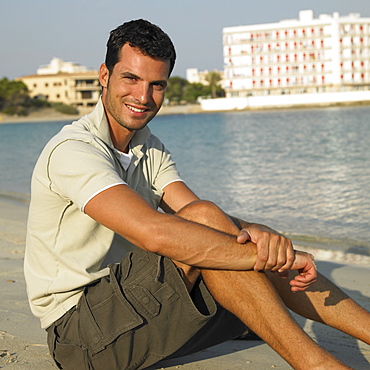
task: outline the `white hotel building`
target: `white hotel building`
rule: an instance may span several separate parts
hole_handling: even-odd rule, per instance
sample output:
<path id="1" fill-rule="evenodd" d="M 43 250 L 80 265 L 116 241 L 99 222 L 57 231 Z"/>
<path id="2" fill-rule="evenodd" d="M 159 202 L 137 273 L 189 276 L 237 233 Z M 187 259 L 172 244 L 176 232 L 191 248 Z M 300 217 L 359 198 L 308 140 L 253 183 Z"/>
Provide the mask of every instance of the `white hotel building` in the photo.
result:
<path id="1" fill-rule="evenodd" d="M 332 15 L 320 15 L 316 20 L 312 10 L 300 11 L 298 20 L 286 20 L 276 23 L 231 27 L 223 28 L 224 84 L 227 97 L 240 97 L 327 92 L 370 90 L 370 18 L 361 18 L 359 14 L 351 14 L 343 17 L 336 13 Z"/>

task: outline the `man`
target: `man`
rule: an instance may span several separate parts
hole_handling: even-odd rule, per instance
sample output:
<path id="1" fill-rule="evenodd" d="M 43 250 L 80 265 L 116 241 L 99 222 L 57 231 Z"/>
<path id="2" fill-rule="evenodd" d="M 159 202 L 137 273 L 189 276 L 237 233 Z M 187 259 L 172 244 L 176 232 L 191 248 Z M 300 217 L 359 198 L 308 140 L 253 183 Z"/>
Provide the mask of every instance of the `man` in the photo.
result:
<path id="1" fill-rule="evenodd" d="M 169 77 L 175 63 L 175 51 L 169 37 L 158 27 L 143 19 L 126 23 L 112 31 L 108 42 L 106 60 L 100 69 L 101 99 L 92 113 L 65 127 L 47 144 L 36 165 L 33 176 L 25 261 L 25 272 L 31 309 L 48 333 L 48 345 L 56 364 L 62 369 L 135 369 L 144 368 L 164 358 L 182 356 L 239 336 L 248 328 L 254 331 L 296 369 L 343 369 L 347 367 L 320 347 L 305 334 L 288 313 L 286 306 L 304 316 L 333 326 L 370 344 L 370 314 L 317 272 L 311 255 L 294 250 L 290 241 L 278 233 L 264 226 L 252 224 L 227 215 L 213 203 L 200 200 L 180 178 L 170 154 L 158 138 L 151 134 L 147 125 L 161 107 Z M 329 294 L 335 304 L 327 307 L 325 300 Z"/>

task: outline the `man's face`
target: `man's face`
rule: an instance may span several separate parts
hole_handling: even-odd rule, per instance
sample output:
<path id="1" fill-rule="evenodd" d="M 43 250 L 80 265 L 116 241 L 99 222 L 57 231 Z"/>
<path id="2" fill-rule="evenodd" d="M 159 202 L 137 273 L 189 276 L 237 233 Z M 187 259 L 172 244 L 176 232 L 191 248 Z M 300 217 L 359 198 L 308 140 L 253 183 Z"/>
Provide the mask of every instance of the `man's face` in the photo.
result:
<path id="1" fill-rule="evenodd" d="M 111 74 L 103 63 L 100 69 L 100 82 L 103 87 L 103 91 L 102 98 L 110 124 L 114 125 L 118 124 L 130 131 L 141 129 L 154 117 L 162 105 L 166 89 L 170 66 L 170 60 L 156 59 L 144 55 L 137 49 L 125 44 L 121 49 L 119 62 L 115 65 Z"/>

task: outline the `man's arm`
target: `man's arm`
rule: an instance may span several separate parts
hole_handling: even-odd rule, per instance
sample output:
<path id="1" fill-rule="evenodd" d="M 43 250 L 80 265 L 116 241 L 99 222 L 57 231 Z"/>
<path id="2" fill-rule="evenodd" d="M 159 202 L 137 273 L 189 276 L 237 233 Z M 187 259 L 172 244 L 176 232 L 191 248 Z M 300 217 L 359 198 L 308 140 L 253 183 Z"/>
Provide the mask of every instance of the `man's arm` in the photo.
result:
<path id="1" fill-rule="evenodd" d="M 313 256 L 304 252 L 294 250 L 291 241 L 283 235 L 272 229 L 263 225 L 248 222 L 230 215 L 228 216 L 241 231 L 237 237 L 237 242 L 242 244 L 252 242 L 257 254 L 253 268 L 257 271 L 264 270 L 279 271 L 282 277 L 286 276 L 288 270 L 295 269 L 299 271 L 299 275 L 294 278 L 291 282 L 293 291 L 305 290 L 307 286 L 314 282 L 317 274 Z M 164 189 L 164 195 L 162 199 L 162 209 L 169 209 L 176 212 L 191 202 L 199 199 L 185 183 L 181 182 L 176 182 L 171 184 Z M 287 260 L 286 264 L 282 266 L 279 264 L 279 260 L 283 260 Z M 278 264 L 280 268 L 276 267 Z"/>
<path id="2" fill-rule="evenodd" d="M 253 224 L 229 215 L 234 224 L 241 230 L 236 241 L 243 244 L 249 241 L 257 245 L 257 258 L 254 267 L 256 271 L 270 269 L 273 271 L 278 269 L 274 267 L 278 264 L 278 260 L 286 259 L 287 263 L 281 268 L 282 271 L 290 269 L 295 258 L 293 246 L 290 240 L 274 230 L 263 225 Z M 185 183 L 181 182 L 173 182 L 164 189 L 164 195 L 161 204 L 162 209 L 166 212 L 170 211 L 177 212 L 182 208 L 191 202 L 199 199 Z M 276 249 L 279 253 L 273 253 Z"/>
<path id="3" fill-rule="evenodd" d="M 138 194 L 126 185 L 117 185 L 101 192 L 91 199 L 85 206 L 85 213 L 103 225 L 114 231 L 142 249 L 163 255 L 180 262 L 194 266 L 217 269 L 248 270 L 254 267 L 256 255 L 253 243 L 243 244 L 238 243 L 235 237 L 194 222 L 189 221 L 177 216 L 156 211 Z M 183 201 L 169 205 L 172 210 L 176 211 L 184 206 Z M 167 194 L 163 199 L 170 199 Z M 189 193 L 189 200 L 192 198 Z"/>
<path id="4" fill-rule="evenodd" d="M 143 249 L 166 256 L 172 259 L 186 264 L 205 268 L 237 270 L 250 270 L 254 268 L 257 258 L 257 245 L 249 241 L 242 243 L 238 242 L 236 236 L 227 234 L 197 223 L 189 221 L 175 215 L 159 212 L 150 207 L 144 199 L 126 185 L 117 185 L 100 193 L 90 200 L 85 207 L 85 212 L 98 222 L 121 235 L 134 244 Z M 199 199 L 182 183 L 173 183 L 165 188 L 162 204 L 163 208 L 168 208 L 175 212 L 191 202 Z M 316 271 L 312 262 L 307 257 L 305 253 L 297 252 L 294 260 L 289 262 L 291 269 L 302 269 L 301 280 L 295 279 L 295 290 L 303 290 L 314 280 Z M 286 259 L 273 245 L 268 253 L 275 254 L 274 260 L 279 259 L 280 266 L 287 264 Z M 179 199 L 173 195 L 179 191 L 184 193 Z M 170 200 L 176 198 L 176 202 Z"/>

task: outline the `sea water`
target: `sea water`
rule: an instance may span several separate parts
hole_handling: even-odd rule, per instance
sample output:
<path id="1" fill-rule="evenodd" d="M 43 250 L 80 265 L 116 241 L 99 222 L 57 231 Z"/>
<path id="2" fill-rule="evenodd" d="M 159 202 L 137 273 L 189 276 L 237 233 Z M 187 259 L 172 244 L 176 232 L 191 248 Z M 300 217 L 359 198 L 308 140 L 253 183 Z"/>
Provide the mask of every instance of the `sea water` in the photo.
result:
<path id="1" fill-rule="evenodd" d="M 332 108 L 270 111 L 158 116 L 149 124 L 152 132 L 160 138 L 172 153 L 181 175 L 187 184 L 202 198 L 213 201 L 228 213 L 252 222 L 265 224 L 288 235 L 296 244 L 326 248 L 370 256 L 370 107 L 336 107 Z M 0 192 L 7 195 L 22 194 L 29 195 L 32 169 L 45 143 L 68 121 L 0 125 Z"/>

